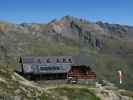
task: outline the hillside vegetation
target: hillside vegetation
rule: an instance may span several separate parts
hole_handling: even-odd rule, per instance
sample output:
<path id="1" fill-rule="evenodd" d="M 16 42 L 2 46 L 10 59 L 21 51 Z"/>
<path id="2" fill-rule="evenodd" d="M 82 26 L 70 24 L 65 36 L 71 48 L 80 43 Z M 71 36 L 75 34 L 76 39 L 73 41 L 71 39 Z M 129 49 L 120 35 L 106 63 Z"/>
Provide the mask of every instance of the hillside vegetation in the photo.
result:
<path id="1" fill-rule="evenodd" d="M 132 73 L 133 67 L 132 68 L 133 62 L 132 60 L 133 56 L 133 27 L 124 25 L 104 23 L 102 22 L 97 22 L 95 23 L 81 19 L 69 16 L 62 17 L 64 18 L 54 20 L 46 24 L 32 23 L 28 23 L 16 24 L 5 22 L 0 22 L 0 64 L 13 65 L 11 64 L 16 65 L 17 61 L 20 56 L 43 56 L 58 55 L 56 56 L 66 55 L 64 56 L 71 55 L 69 56 L 78 55 L 80 52 L 82 56 L 82 54 L 89 55 L 93 58 L 94 63 L 96 69 L 97 77 L 100 80 L 105 79 L 110 81 L 118 85 L 119 87 L 128 89 L 133 90 L 133 85 L 132 87 L 133 81 L 133 77 Z M 116 74 L 118 70 L 122 70 L 124 74 L 124 80 L 122 85 L 119 85 Z"/>
<path id="2" fill-rule="evenodd" d="M 5 98 L 4 100 L 89 100 L 87 99 L 94 100 L 100 100 L 92 91 L 87 88 L 65 87 L 60 87 L 50 88 L 50 90 L 48 85 L 47 88 L 40 87 L 35 83 L 27 80 L 20 76 L 16 73 L 15 74 L 12 70 L 8 70 L 5 66 L 0 65 L 0 98 L 3 100 L 3 99 L 1 98 Z"/>

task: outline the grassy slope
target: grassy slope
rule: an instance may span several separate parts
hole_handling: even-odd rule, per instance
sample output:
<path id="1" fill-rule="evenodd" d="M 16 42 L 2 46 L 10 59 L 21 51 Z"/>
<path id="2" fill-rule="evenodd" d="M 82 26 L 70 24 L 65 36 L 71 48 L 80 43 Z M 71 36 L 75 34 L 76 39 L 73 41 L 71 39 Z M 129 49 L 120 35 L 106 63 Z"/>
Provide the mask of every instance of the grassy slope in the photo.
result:
<path id="1" fill-rule="evenodd" d="M 55 94 L 55 97 L 60 97 L 60 99 L 58 100 L 63 100 L 61 99 L 66 100 L 101 100 L 99 98 L 94 95 L 95 94 L 88 89 L 86 88 L 75 88 L 61 87 L 62 88 L 58 88 L 50 89 L 49 91 L 54 94 Z"/>
<path id="2" fill-rule="evenodd" d="M 98 78 L 101 79 L 106 79 L 117 84 L 118 85 L 122 88 L 124 88 L 128 89 L 133 90 L 132 83 L 133 85 L 132 81 L 133 77 L 131 70 L 131 66 L 126 63 L 124 59 L 113 57 L 109 55 L 110 56 L 105 55 L 107 56 L 100 55 L 102 56 L 97 56 L 97 66 L 96 70 Z M 124 75 L 123 80 L 123 84 L 121 85 L 119 85 L 119 82 L 117 76 L 117 72 L 118 70 L 122 70 Z"/>
<path id="3" fill-rule="evenodd" d="M 12 71 L 11 67 L 10 66 L 8 70 L 6 66 L 2 66 L 1 64 L 0 69 L 0 97 L 5 96 L 6 96 L 6 99 L 14 100 L 14 98 L 12 97 L 16 96 L 16 97 L 21 99 L 22 100 L 89 100 L 101 100 L 97 97 L 96 97 L 92 91 L 86 88 L 82 87 L 81 88 L 75 87 L 67 87 L 67 86 L 47 89 L 38 87 L 35 83 L 31 82 L 30 82 L 26 80 L 20 76 L 16 74 Z M 19 100 L 18 98 L 17 100 Z M 66 98 L 68 99 L 65 99 Z"/>
<path id="4" fill-rule="evenodd" d="M 114 83 L 121 88 L 132 90 L 133 90 L 133 86 L 132 85 L 133 83 L 132 78 L 133 80 L 132 70 L 133 70 L 131 62 L 128 62 L 128 59 L 123 58 L 119 56 L 117 56 L 106 54 L 101 54 L 94 50 L 93 51 L 89 50 L 89 56 L 90 54 L 93 58 L 94 60 L 95 58 L 96 68 L 96 72 L 98 81 L 99 80 L 108 80 Z M 117 73 L 118 70 L 122 70 L 123 72 L 123 83 L 124 84 L 120 85 L 118 80 Z"/>

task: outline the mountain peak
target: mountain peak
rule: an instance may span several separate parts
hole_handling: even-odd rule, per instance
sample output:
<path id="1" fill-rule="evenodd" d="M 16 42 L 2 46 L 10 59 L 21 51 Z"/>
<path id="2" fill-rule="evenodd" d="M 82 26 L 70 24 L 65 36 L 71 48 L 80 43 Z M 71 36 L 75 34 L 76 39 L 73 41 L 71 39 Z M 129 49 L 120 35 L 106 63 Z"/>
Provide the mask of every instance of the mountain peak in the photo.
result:
<path id="1" fill-rule="evenodd" d="M 65 16 L 64 16 L 60 19 L 63 20 L 68 20 L 66 21 L 70 20 L 69 21 L 81 22 L 88 23 L 90 22 L 84 19 L 72 16 L 67 15 Z"/>

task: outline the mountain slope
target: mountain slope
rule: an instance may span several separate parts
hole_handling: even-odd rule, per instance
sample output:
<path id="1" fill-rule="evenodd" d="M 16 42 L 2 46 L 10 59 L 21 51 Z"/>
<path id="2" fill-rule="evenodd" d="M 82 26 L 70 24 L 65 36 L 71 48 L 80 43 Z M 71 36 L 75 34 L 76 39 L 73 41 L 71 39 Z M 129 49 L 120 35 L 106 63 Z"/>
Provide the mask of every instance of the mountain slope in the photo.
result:
<path id="1" fill-rule="evenodd" d="M 116 77 L 116 73 L 119 69 L 123 70 L 124 76 L 124 84 L 119 86 L 122 87 L 127 88 L 133 90 L 132 83 L 133 85 L 133 81 L 131 81 L 133 78 L 132 72 L 133 68 L 132 69 L 133 61 L 132 63 L 133 53 L 133 27 L 115 24 L 110 24 L 106 23 L 98 22 L 95 23 L 69 16 L 62 17 L 64 18 L 54 20 L 46 24 L 32 23 L 28 24 L 30 23 L 15 24 L 4 22 L 0 22 L 0 63 L 7 64 L 17 64 L 17 60 L 19 56 L 34 56 L 63 55 L 78 55 L 79 53 L 88 55 L 92 56 L 92 57 L 95 62 L 98 79 L 106 79 L 117 84 L 118 86 L 118 82 Z"/>

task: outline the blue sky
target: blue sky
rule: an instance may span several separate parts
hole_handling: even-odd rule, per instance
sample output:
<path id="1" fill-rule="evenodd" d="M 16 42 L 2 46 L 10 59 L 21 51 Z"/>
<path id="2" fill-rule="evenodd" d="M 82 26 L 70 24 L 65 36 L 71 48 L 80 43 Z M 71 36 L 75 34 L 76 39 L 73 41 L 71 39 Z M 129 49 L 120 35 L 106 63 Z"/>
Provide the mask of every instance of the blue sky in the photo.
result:
<path id="1" fill-rule="evenodd" d="M 133 25 L 133 0 L 0 0 L 0 20 L 1 20 L 18 23 L 25 22 L 38 22 L 45 23 L 53 19 L 63 17 L 61 16 L 69 15 L 85 19 L 91 21 L 101 21 L 99 20 L 106 22 L 123 24 L 128 25 Z"/>

